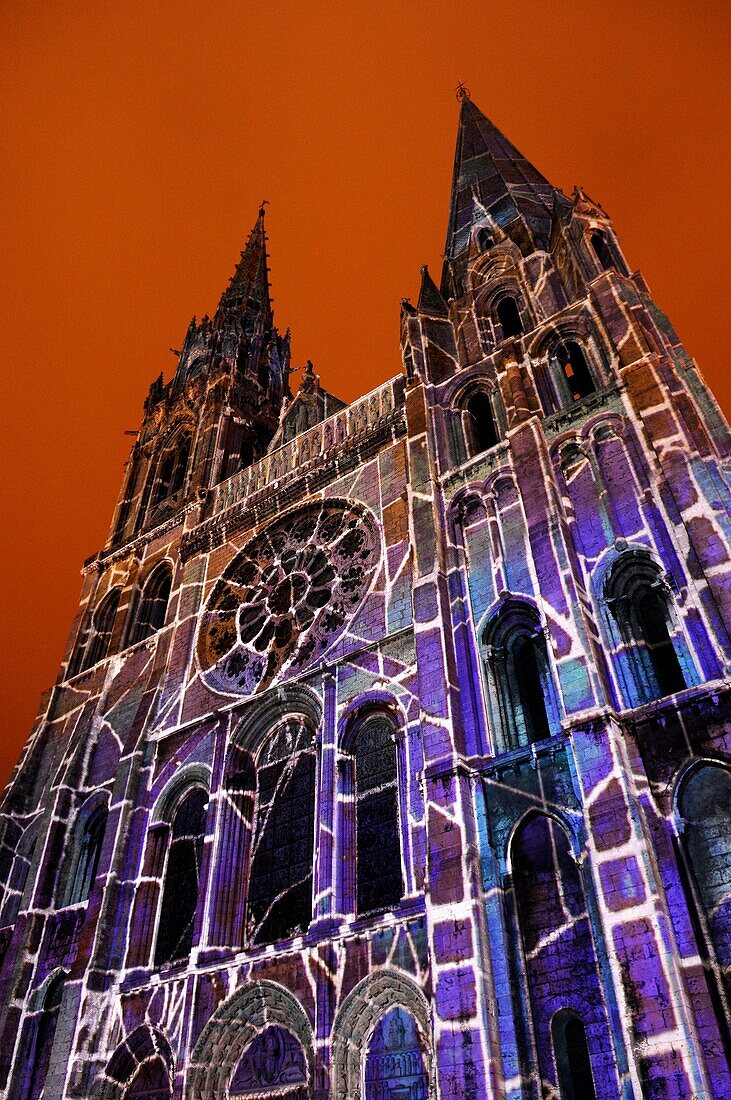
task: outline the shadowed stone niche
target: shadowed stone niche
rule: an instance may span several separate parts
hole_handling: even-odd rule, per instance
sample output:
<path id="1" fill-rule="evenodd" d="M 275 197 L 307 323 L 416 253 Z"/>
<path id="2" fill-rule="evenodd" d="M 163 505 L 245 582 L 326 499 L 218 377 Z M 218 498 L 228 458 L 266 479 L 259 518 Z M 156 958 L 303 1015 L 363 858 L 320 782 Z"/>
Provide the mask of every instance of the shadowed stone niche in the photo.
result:
<path id="1" fill-rule="evenodd" d="M 231 563 L 215 587 L 202 620 L 197 651 L 199 664 L 208 685 L 221 693 L 251 695 L 268 687 L 285 668 L 296 673 L 316 661 L 351 619 L 368 592 L 380 560 L 380 535 L 371 514 L 359 505 L 332 499 L 292 511 L 255 536 Z"/>
<path id="2" fill-rule="evenodd" d="M 332 1097 L 353 1100 L 384 1100 L 391 1097 L 424 1100 L 436 1096 L 431 1049 L 431 1023 L 428 1001 L 416 984 L 390 970 L 380 970 L 363 979 L 351 992 L 342 1004 L 334 1022 L 332 1049 Z"/>
<path id="3" fill-rule="evenodd" d="M 222 1097 L 283 1097 L 287 1100 L 303 1100 L 310 1095 L 313 1076 L 313 1046 L 311 1025 L 303 1008 L 292 994 L 275 982 L 259 981 L 245 985 L 219 1007 L 202 1032 L 190 1057 L 185 1100 L 218 1100 Z"/>

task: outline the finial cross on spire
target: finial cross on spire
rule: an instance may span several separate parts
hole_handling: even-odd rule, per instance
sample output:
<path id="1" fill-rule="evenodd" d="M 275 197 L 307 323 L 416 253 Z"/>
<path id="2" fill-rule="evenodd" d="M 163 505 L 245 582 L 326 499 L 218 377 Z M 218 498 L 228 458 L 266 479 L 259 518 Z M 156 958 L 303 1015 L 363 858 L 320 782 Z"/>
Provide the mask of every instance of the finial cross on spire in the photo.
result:
<path id="1" fill-rule="evenodd" d="M 264 200 L 260 203 L 259 212 L 259 216 L 263 216 L 265 212 L 264 207 L 269 204 L 269 200 Z"/>
<path id="2" fill-rule="evenodd" d="M 460 102 L 471 99 L 471 94 L 464 81 L 460 81 L 456 89 L 456 97 Z"/>

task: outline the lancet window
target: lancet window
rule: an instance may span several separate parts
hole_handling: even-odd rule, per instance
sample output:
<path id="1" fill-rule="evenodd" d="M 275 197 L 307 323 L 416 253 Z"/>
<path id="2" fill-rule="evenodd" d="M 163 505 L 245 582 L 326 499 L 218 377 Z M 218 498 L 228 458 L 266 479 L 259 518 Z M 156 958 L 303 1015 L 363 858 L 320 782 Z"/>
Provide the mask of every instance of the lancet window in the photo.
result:
<path id="1" fill-rule="evenodd" d="M 496 308 L 496 314 L 502 330 L 502 334 L 503 338 L 514 337 L 524 333 L 524 327 L 521 315 L 515 298 L 509 294 L 499 299 Z"/>
<path id="2" fill-rule="evenodd" d="M 79 838 L 68 904 L 75 904 L 85 901 L 89 898 L 96 876 L 107 822 L 107 810 L 101 806 L 88 819 Z"/>
<path id="3" fill-rule="evenodd" d="M 155 965 L 186 959 L 191 951 L 201 872 L 208 794 L 201 786 L 195 786 L 187 791 L 178 805 L 172 821 L 155 950 Z"/>
<path id="4" fill-rule="evenodd" d="M 680 639 L 673 622 L 671 588 L 659 567 L 645 551 L 629 551 L 619 557 L 608 576 L 605 588 L 605 597 L 611 616 L 619 631 L 621 643 L 617 655 L 631 704 L 636 705 L 680 691 L 688 685 L 679 657 Z"/>
<path id="5" fill-rule="evenodd" d="M 473 457 L 484 452 L 497 444 L 498 438 L 490 396 L 484 390 L 477 390 L 470 395 L 465 404 L 463 414 L 463 423 L 466 449 L 469 457 Z"/>
<path id="6" fill-rule="evenodd" d="M 615 267 L 615 262 L 609 245 L 604 234 L 601 231 L 597 230 L 590 235 L 590 243 L 593 251 L 602 269 L 606 271 Z"/>
<path id="7" fill-rule="evenodd" d="M 108 592 L 94 611 L 90 628 L 83 631 L 69 667 L 69 675 L 74 675 L 78 672 L 89 668 L 105 658 L 109 653 L 121 592 L 121 588 L 115 587 Z"/>
<path id="8" fill-rule="evenodd" d="M 172 571 L 169 563 L 163 563 L 148 577 L 140 594 L 134 621 L 130 634 L 129 645 L 143 640 L 159 630 L 164 625 L 172 582 Z"/>
<path id="9" fill-rule="evenodd" d="M 37 1019 L 28 1045 L 29 1053 L 27 1064 L 28 1076 L 24 1079 L 25 1089 L 20 1093 L 24 1100 L 38 1100 L 43 1094 L 50 1065 L 52 1048 L 56 1032 L 66 973 L 59 973 L 50 981 L 43 998 L 41 1011 Z"/>
<path id="10" fill-rule="evenodd" d="M 397 782 L 398 768 L 394 725 L 386 715 L 374 714 L 367 717 L 359 727 L 354 739 L 356 834 L 356 901 L 358 913 L 362 914 L 396 905 L 403 895 Z"/>
<path id="11" fill-rule="evenodd" d="M 552 1019 L 552 1038 L 561 1100 L 595 1100 L 596 1094 L 585 1027 L 580 1015 L 569 1010 L 560 1010 Z"/>
<path id="12" fill-rule="evenodd" d="M 254 834 L 252 838 L 248 898 L 247 932 L 249 941 L 256 944 L 275 942 L 305 932 L 312 918 L 314 837 L 316 782 L 316 756 L 312 732 L 300 718 L 290 718 L 275 730 L 262 747 L 257 758 L 257 791 Z"/>
<path id="13" fill-rule="evenodd" d="M 493 729 L 502 751 L 506 751 L 549 737 L 556 722 L 554 695 L 546 639 L 535 608 L 517 601 L 512 601 L 503 607 L 488 625 L 483 636 L 492 709 Z"/>
<path id="14" fill-rule="evenodd" d="M 562 386 L 567 388 L 570 399 L 575 402 L 595 392 L 595 386 L 587 360 L 583 350 L 577 342 L 568 340 L 560 345 L 555 352 L 555 356 Z"/>
<path id="15" fill-rule="evenodd" d="M 184 486 L 191 446 L 191 434 L 186 431 L 181 431 L 167 451 L 163 455 L 159 466 L 152 504 L 153 508 L 162 501 L 179 493 Z"/>

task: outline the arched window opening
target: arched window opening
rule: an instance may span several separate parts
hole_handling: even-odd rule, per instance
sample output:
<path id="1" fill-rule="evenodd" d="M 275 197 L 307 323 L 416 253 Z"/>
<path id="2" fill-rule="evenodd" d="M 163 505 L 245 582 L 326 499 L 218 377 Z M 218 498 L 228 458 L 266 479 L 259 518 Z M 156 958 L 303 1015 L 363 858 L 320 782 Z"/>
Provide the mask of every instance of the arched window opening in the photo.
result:
<path id="1" fill-rule="evenodd" d="M 137 613 L 130 637 L 130 645 L 143 640 L 159 630 L 164 625 L 172 582 L 172 571 L 170 566 L 166 563 L 154 571 L 148 579 L 140 596 Z"/>
<path id="2" fill-rule="evenodd" d="M 403 894 L 397 782 L 397 751 L 392 723 L 382 715 L 373 715 L 366 720 L 357 733 L 354 744 L 356 811 L 357 912 L 361 914 L 393 906 L 399 902 Z"/>
<path id="3" fill-rule="evenodd" d="M 569 389 L 572 400 L 577 401 L 595 392 L 595 387 L 583 350 L 575 341 L 567 341 L 557 348 L 556 357 Z"/>
<path id="4" fill-rule="evenodd" d="M 143 1062 L 134 1077 L 129 1087 L 124 1094 L 124 1100 L 170 1100 L 171 1094 L 171 1087 L 170 1080 L 166 1065 L 161 1057 L 157 1056 Z"/>
<path id="5" fill-rule="evenodd" d="M 486 650 L 488 678 L 491 687 L 490 698 L 496 702 L 492 714 L 496 737 L 504 752 L 551 736 L 552 724 L 549 711 L 554 708 L 547 644 L 536 610 L 524 604 L 510 603 L 505 606 L 486 628 L 483 639 Z"/>
<path id="6" fill-rule="evenodd" d="M 705 765 L 694 770 L 682 788 L 678 808 L 684 823 L 682 837 L 690 873 L 695 882 L 697 898 L 721 973 L 721 982 L 725 984 L 727 996 L 731 997 L 731 771 L 719 765 Z"/>
<path id="7" fill-rule="evenodd" d="M 590 241 L 592 248 L 599 263 L 602 269 L 606 271 L 615 267 L 614 259 L 611 250 L 603 233 L 597 230 L 591 234 Z"/>
<path id="8" fill-rule="evenodd" d="M 479 250 L 483 252 L 487 251 L 495 244 L 493 236 L 488 229 L 482 228 L 477 232 L 477 242 Z"/>
<path id="9" fill-rule="evenodd" d="M 69 898 L 69 904 L 73 905 L 85 901 L 89 898 L 96 877 L 107 821 L 107 809 L 99 808 L 94 812 L 86 823 L 80 838 Z"/>
<path id="10" fill-rule="evenodd" d="M 513 648 L 513 657 L 521 708 L 528 740 L 532 743 L 548 737 L 550 733 L 539 660 L 540 647 L 545 647 L 545 642 L 542 635 L 523 633 L 517 636 Z"/>
<path id="11" fill-rule="evenodd" d="M 95 611 L 93 617 L 93 627 L 83 663 L 83 669 L 89 668 L 108 656 L 121 593 L 121 588 L 113 588 L 103 599 Z"/>
<path id="12" fill-rule="evenodd" d="M 514 297 L 510 296 L 504 296 L 498 303 L 496 308 L 497 316 L 502 328 L 503 338 L 514 337 L 524 333 L 524 327 L 518 306 Z"/>
<path id="13" fill-rule="evenodd" d="M 208 797 L 207 791 L 200 787 L 195 787 L 187 793 L 178 806 L 172 823 L 171 838 L 168 852 L 155 953 L 155 966 L 187 958 L 192 946 L 194 925 L 199 889 Z"/>
<path id="14" fill-rule="evenodd" d="M 247 930 L 250 943 L 257 944 L 276 942 L 304 932 L 311 922 L 312 910 L 316 766 L 313 735 L 300 719 L 290 719 L 264 744 L 257 760 L 257 804 L 255 830 L 253 835 L 249 888 Z"/>
<path id="15" fill-rule="evenodd" d="M 679 659 L 676 640 L 671 633 L 671 592 L 659 568 L 645 552 L 630 552 L 620 556 L 609 574 L 605 588 L 605 598 L 610 611 L 619 628 L 624 650 L 619 655 L 620 663 L 626 667 L 634 688 L 630 702 L 635 705 L 681 691 L 688 685 Z"/>
<path id="16" fill-rule="evenodd" d="M 369 1044 L 365 1069 L 365 1100 L 387 1100 L 392 1097 L 407 1100 L 428 1100 L 429 1087 L 424 1058 L 417 1026 L 411 1014 L 401 1007 L 395 1007 L 380 1019 L 376 1025 Z"/>
<path id="17" fill-rule="evenodd" d="M 65 982 L 65 974 L 61 973 L 52 979 L 46 991 L 41 1012 L 38 1018 L 35 1033 L 31 1038 L 26 1064 L 30 1072 L 27 1082 L 27 1088 L 23 1094 L 24 1100 L 38 1100 L 43 1093 L 50 1064 L 51 1054 L 56 1031 Z"/>
<path id="18" fill-rule="evenodd" d="M 239 1097 L 256 1097 L 260 1100 L 267 1100 L 271 1097 L 280 1097 L 284 1100 L 306 1100 L 310 1093 L 307 1087 L 308 1075 L 306 1058 L 301 1044 L 289 1029 L 276 1025 L 270 1025 L 262 1030 L 245 1049 L 232 1077 L 228 1091 L 229 1095 Z"/>
<path id="19" fill-rule="evenodd" d="M 471 395 L 466 404 L 466 443 L 469 456 L 473 457 L 489 449 L 497 444 L 498 440 L 490 398 L 484 391 L 477 391 Z"/>
<path id="20" fill-rule="evenodd" d="M 187 432 L 182 432 L 164 456 L 160 465 L 153 501 L 153 507 L 165 500 L 178 494 L 184 486 L 191 446 L 191 435 Z"/>
<path id="21" fill-rule="evenodd" d="M 559 1011 L 554 1017 L 552 1023 L 552 1038 L 561 1100 L 596 1100 L 596 1095 L 586 1034 L 584 1023 L 576 1013 L 568 1011 Z"/>

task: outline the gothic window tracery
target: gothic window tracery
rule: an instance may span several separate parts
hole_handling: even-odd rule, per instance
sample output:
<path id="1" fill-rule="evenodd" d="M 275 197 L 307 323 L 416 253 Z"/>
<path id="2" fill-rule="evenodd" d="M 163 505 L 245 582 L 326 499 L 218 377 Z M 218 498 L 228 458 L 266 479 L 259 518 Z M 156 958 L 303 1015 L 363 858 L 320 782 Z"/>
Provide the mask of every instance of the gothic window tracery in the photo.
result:
<path id="1" fill-rule="evenodd" d="M 374 714 L 365 720 L 356 734 L 353 749 L 355 764 L 357 913 L 362 914 L 396 905 L 403 895 L 397 782 L 397 750 L 392 722 L 384 715 Z"/>
<path id="2" fill-rule="evenodd" d="M 627 551 L 619 556 L 608 576 L 605 587 L 605 600 L 612 618 L 618 628 L 623 645 L 618 657 L 630 694 L 629 705 L 636 705 L 683 690 L 688 684 L 678 654 L 679 640 L 673 628 L 671 613 L 671 591 L 660 569 L 647 553 L 640 551 Z"/>
<path id="3" fill-rule="evenodd" d="M 195 786 L 181 800 L 173 817 L 155 949 L 155 965 L 182 960 L 188 956 L 192 947 L 194 924 L 200 882 L 208 793 L 201 787 Z"/>
<path id="4" fill-rule="evenodd" d="M 107 820 L 107 810 L 101 807 L 94 812 L 86 823 L 79 841 L 71 888 L 69 894 L 69 904 L 73 905 L 88 900 L 95 880 L 103 843 Z"/>
<path id="5" fill-rule="evenodd" d="M 358 506 L 342 501 L 326 501 L 300 508 L 279 519 L 253 538 L 234 560 L 215 587 L 202 618 L 197 651 L 205 681 L 216 691 L 249 695 L 268 687 L 285 668 L 295 672 L 306 668 L 322 655 L 344 628 L 366 596 L 380 559 L 380 536 L 371 516 Z"/>
<path id="6" fill-rule="evenodd" d="M 164 624 L 172 583 L 172 571 L 169 563 L 162 563 L 148 578 L 141 592 L 134 621 L 130 635 L 129 644 L 133 645 L 157 632 Z"/>
<path id="7" fill-rule="evenodd" d="M 192 439 L 190 431 L 181 431 L 163 455 L 158 466 L 151 507 L 154 508 L 168 498 L 176 496 L 184 487 L 190 454 Z"/>
<path id="8" fill-rule="evenodd" d="M 247 925 L 248 939 L 253 944 L 271 943 L 305 932 L 312 918 L 312 903 L 316 782 L 316 760 L 313 734 L 301 719 L 291 717 L 277 729 L 262 746 L 257 761 L 257 795 L 255 825 L 251 846 Z"/>

